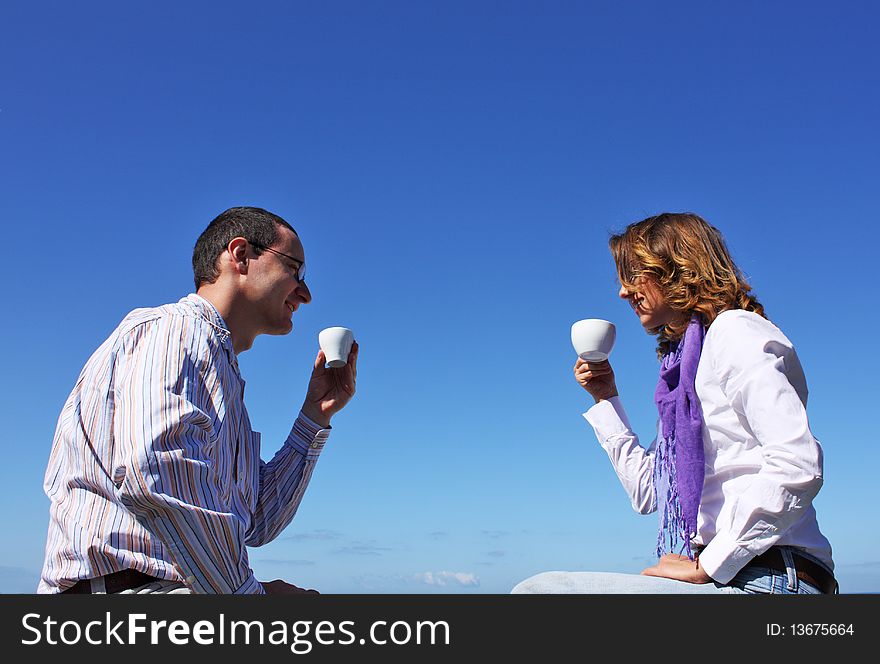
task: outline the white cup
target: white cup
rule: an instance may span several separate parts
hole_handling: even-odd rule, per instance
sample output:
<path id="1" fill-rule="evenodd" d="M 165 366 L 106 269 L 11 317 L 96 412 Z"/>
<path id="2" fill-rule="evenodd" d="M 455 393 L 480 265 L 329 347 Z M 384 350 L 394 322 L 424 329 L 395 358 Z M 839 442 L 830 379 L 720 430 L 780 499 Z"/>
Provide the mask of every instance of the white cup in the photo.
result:
<path id="1" fill-rule="evenodd" d="M 346 365 L 349 354 L 351 350 L 354 339 L 352 331 L 344 327 L 330 327 L 320 331 L 319 336 L 319 343 L 326 356 L 325 368 L 338 368 Z"/>
<path id="2" fill-rule="evenodd" d="M 600 319 L 584 319 L 574 323 L 571 328 L 571 338 L 572 344 L 579 357 L 588 362 L 601 362 L 607 360 L 615 341 L 616 331 L 614 324 L 608 321 Z"/>

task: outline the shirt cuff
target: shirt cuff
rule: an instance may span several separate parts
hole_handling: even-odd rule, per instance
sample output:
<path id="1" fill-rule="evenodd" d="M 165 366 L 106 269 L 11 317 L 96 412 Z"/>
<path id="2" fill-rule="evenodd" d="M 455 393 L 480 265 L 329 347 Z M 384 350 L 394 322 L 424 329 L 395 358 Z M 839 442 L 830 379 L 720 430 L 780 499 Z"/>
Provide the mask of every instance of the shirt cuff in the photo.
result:
<path id="1" fill-rule="evenodd" d="M 242 586 L 235 590 L 233 594 L 266 594 L 264 589 L 258 580 L 252 574 Z"/>
<path id="2" fill-rule="evenodd" d="M 617 395 L 609 399 L 598 402 L 582 415 L 593 428 L 600 443 L 604 446 L 609 439 L 624 433 L 630 433 L 632 429 L 621 400 Z"/>
<path id="3" fill-rule="evenodd" d="M 329 436 L 331 429 L 321 427 L 301 412 L 300 412 L 285 443 L 292 447 L 308 458 L 318 458 Z"/>
<path id="4" fill-rule="evenodd" d="M 723 584 L 729 583 L 737 574 L 755 555 L 735 542 L 730 536 L 723 532 L 719 532 L 699 554 L 699 562 L 704 571 L 714 580 Z"/>

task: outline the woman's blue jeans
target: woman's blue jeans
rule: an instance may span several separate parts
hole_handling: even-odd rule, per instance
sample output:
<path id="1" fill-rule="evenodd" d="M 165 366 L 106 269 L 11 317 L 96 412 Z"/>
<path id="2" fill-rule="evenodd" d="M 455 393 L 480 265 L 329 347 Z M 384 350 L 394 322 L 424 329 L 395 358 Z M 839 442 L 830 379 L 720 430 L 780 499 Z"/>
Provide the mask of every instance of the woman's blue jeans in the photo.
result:
<path id="1" fill-rule="evenodd" d="M 822 594 L 819 589 L 797 578 L 792 550 L 781 546 L 786 572 L 763 567 L 749 566 L 740 571 L 729 583 L 724 585 L 717 583 L 695 584 L 663 578 L 628 574 L 592 572 L 543 572 L 518 583 L 511 592 L 515 594 L 548 594 L 569 593 L 592 594 Z"/>

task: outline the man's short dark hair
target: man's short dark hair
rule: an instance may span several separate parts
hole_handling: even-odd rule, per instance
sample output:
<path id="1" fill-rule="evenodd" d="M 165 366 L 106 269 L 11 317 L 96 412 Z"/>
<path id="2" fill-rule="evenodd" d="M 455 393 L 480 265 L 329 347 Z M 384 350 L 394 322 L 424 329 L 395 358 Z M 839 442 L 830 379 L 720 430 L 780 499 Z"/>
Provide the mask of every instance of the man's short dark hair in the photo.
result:
<path id="1" fill-rule="evenodd" d="M 271 248 L 278 238 L 277 226 L 284 226 L 296 234 L 295 229 L 284 219 L 263 209 L 254 207 L 234 207 L 226 210 L 216 217 L 201 234 L 194 247 L 192 261 L 195 286 L 197 290 L 201 285 L 215 282 L 220 275 L 217 265 L 217 258 L 225 250 L 232 239 L 243 236 L 251 244 Z M 255 247 L 254 251 L 259 255 L 262 251 Z"/>

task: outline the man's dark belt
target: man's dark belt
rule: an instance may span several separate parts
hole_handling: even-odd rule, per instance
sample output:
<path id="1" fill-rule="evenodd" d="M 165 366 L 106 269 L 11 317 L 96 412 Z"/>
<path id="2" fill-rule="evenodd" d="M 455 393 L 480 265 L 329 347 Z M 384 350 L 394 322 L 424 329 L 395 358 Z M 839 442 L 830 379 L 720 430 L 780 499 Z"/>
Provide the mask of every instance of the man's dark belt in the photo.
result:
<path id="1" fill-rule="evenodd" d="M 822 566 L 800 555 L 793 550 L 795 570 L 797 578 L 813 586 L 826 594 L 833 594 L 837 588 L 837 582 L 832 574 Z M 768 551 L 752 559 L 745 567 L 762 567 L 785 573 L 786 567 L 781 550 L 777 547 L 771 547 Z"/>
<path id="2" fill-rule="evenodd" d="M 104 576 L 104 580 L 106 593 L 111 594 L 134 588 L 160 580 L 160 579 L 136 570 L 129 569 L 112 573 Z M 65 594 L 92 594 L 91 579 L 84 579 L 79 581 L 70 588 L 62 591 Z"/>

